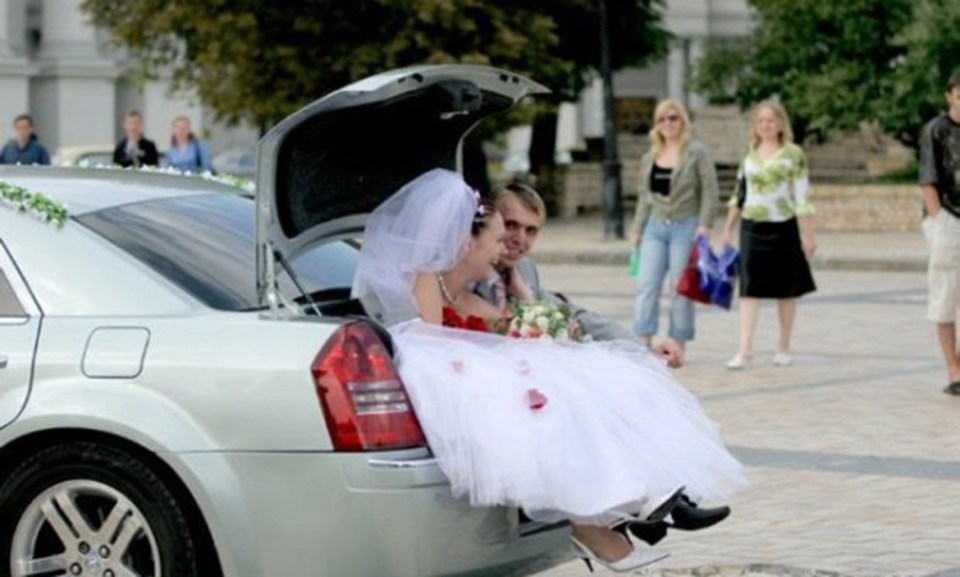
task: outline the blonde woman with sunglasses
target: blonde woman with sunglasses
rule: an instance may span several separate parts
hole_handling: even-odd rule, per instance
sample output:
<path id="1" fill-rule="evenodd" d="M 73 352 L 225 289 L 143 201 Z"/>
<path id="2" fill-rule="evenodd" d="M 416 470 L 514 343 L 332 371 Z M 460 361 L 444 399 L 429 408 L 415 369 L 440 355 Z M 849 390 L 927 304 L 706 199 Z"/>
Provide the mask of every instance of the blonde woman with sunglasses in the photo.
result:
<path id="1" fill-rule="evenodd" d="M 654 112 L 654 126 L 650 132 L 651 148 L 642 158 L 641 163 L 637 206 L 630 233 L 630 242 L 640 253 L 635 309 L 634 332 L 649 345 L 658 329 L 659 299 L 665 278 L 670 284 L 672 297 L 670 308 L 668 336 L 680 345 L 682 359 L 686 343 L 695 337 L 693 302 L 675 292 L 676 286 L 688 260 L 695 238 L 699 235 L 709 237 L 718 208 L 718 186 L 715 165 L 707 148 L 691 137 L 691 124 L 686 108 L 679 101 L 668 99 L 659 103 Z"/>

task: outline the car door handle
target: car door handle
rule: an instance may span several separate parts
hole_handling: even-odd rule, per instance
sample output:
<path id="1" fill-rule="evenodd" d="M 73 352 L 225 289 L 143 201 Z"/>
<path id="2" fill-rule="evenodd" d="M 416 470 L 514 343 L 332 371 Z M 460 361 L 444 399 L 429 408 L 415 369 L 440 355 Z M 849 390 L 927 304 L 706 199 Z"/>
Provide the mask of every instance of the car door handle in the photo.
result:
<path id="1" fill-rule="evenodd" d="M 2 353 L 0 353 L 0 369 L 3 369 L 7 367 L 9 361 L 9 357 L 6 355 Z"/>

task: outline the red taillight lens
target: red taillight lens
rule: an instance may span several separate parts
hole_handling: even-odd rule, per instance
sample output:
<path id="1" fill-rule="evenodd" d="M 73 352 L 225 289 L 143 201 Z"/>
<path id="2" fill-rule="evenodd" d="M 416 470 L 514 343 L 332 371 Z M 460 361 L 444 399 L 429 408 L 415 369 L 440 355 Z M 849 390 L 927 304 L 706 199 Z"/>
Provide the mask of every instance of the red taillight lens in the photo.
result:
<path id="1" fill-rule="evenodd" d="M 425 441 L 415 414 L 387 350 L 378 336 L 367 324 L 359 321 L 344 325 L 337 330 L 315 359 L 312 368 L 317 393 L 336 451 L 360 451 L 398 449 L 425 445 Z"/>

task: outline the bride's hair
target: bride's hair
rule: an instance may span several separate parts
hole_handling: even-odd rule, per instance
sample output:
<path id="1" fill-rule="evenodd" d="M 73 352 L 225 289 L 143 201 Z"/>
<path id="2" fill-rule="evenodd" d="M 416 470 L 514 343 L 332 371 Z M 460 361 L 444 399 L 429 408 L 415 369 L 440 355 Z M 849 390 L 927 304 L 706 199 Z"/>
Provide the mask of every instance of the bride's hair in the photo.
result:
<path id="1" fill-rule="evenodd" d="M 495 209 L 466 183 L 460 174 L 446 169 L 433 169 L 414 178 L 375 209 L 367 219 L 362 246 L 352 290 L 353 297 L 367 303 L 372 302 L 395 322 L 400 319 L 417 317 L 417 308 L 413 294 L 413 285 L 416 275 L 450 270 L 462 256 L 471 235 L 481 234 Z"/>
<path id="2" fill-rule="evenodd" d="M 481 197 L 479 197 L 478 207 L 471 224 L 471 235 L 475 237 L 479 235 L 487 226 L 492 215 L 497 212 L 495 205 L 489 199 Z"/>

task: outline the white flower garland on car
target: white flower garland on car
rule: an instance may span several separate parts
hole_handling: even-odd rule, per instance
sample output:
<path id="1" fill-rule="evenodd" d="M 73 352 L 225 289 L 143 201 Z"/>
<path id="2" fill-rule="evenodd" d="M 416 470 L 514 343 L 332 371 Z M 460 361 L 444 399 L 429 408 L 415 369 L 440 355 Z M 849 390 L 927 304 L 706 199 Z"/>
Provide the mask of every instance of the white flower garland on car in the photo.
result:
<path id="1" fill-rule="evenodd" d="M 255 190 L 255 183 L 251 180 L 227 174 L 215 174 L 209 171 L 198 172 L 184 171 L 179 170 L 173 167 L 165 167 L 163 168 L 151 166 L 129 167 L 125 168 L 118 165 L 96 164 L 92 164 L 81 161 L 77 166 L 82 168 L 115 170 L 136 171 L 167 174 L 197 178 L 204 180 L 216 182 L 241 189 L 252 194 Z"/>
<path id="2" fill-rule="evenodd" d="M 6 204 L 21 212 L 28 212 L 46 222 L 54 224 L 59 228 L 65 224 L 68 214 L 66 204 L 53 200 L 40 193 L 30 191 L 24 188 L 0 181 L 0 200 Z"/>
<path id="3" fill-rule="evenodd" d="M 49 198 L 40 193 L 0 181 L 0 203 L 5 204 L 21 212 L 28 212 L 46 222 L 54 224 L 59 228 L 64 225 L 68 217 L 67 205 Z M 178 175 L 212 181 L 237 188 L 252 194 L 255 190 L 255 183 L 251 180 L 229 175 L 214 174 L 208 171 L 199 173 L 183 172 L 171 167 L 163 168 L 145 166 L 137 168 L 125 168 L 115 165 L 107 165 L 101 164 L 93 165 L 81 163 L 79 167 L 92 169 L 129 170 Z"/>

